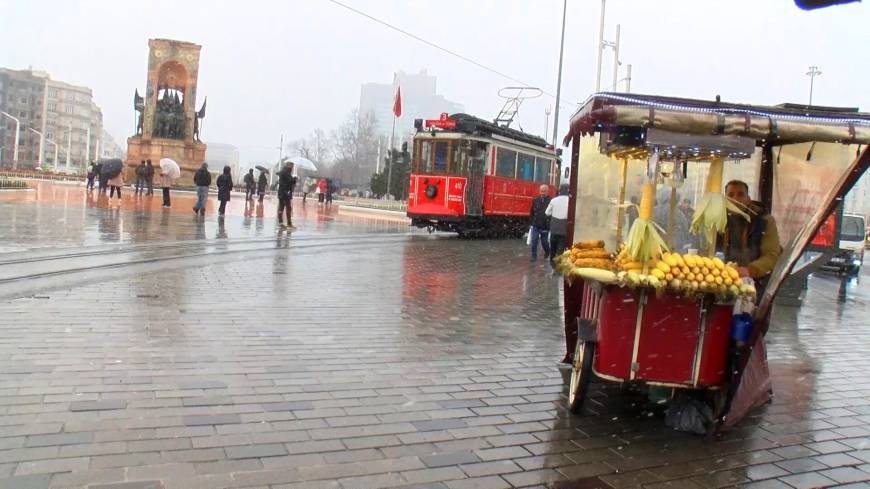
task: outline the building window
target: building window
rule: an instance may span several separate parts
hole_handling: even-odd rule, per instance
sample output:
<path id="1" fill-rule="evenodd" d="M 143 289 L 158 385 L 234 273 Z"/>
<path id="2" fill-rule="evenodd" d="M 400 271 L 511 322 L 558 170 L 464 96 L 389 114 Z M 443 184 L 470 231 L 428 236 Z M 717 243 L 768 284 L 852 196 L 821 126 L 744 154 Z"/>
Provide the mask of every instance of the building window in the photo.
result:
<path id="1" fill-rule="evenodd" d="M 69 114 L 73 114 L 74 112 L 73 106 L 69 105 L 65 105 L 64 108 L 64 112 Z"/>
<path id="2" fill-rule="evenodd" d="M 49 111 L 56 112 L 57 108 L 57 104 L 55 103 L 50 102 L 47 104 L 47 108 Z"/>
<path id="3" fill-rule="evenodd" d="M 53 98 L 57 98 L 58 97 L 58 93 L 57 89 L 50 89 L 49 92 L 49 97 Z"/>
<path id="4" fill-rule="evenodd" d="M 26 105 L 29 103 L 27 97 L 21 97 L 20 102 L 21 104 Z"/>

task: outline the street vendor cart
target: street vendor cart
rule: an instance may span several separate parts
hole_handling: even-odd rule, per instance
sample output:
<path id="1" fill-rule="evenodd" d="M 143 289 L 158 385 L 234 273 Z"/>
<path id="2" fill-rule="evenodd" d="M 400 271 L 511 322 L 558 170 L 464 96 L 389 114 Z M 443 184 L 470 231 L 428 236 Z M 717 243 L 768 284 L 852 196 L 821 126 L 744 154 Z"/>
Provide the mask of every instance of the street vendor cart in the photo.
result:
<path id="1" fill-rule="evenodd" d="M 787 105 L 761 106 L 630 94 L 596 93 L 573 116 L 565 144 L 571 144 L 568 231 L 569 248 L 556 261 L 564 276 L 564 313 L 567 353 L 564 361 L 572 366 L 567 399 L 571 410 L 579 413 L 593 377 L 629 385 L 650 386 L 701 399 L 712 413 L 709 433 L 735 424 L 753 407 L 770 400 L 771 388 L 763 344 L 773 300 L 782 283 L 826 217 L 870 165 L 870 114 L 847 109 Z M 748 263 L 732 257 L 732 249 L 743 235 Z M 750 204 L 725 194 L 744 187 L 754 201 Z"/>

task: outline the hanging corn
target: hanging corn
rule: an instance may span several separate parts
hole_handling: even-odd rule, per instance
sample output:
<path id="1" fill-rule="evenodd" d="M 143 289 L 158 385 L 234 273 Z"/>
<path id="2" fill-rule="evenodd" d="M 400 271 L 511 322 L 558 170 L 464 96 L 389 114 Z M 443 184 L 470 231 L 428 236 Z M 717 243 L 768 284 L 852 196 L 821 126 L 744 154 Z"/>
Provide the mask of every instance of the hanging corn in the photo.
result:
<path id="1" fill-rule="evenodd" d="M 728 210 L 749 220 L 749 216 L 726 198 L 721 191 L 723 172 L 723 160 L 719 157 L 712 157 L 706 181 L 705 194 L 694 213 L 690 231 L 694 234 L 702 234 L 709 255 L 715 254 L 716 239 L 717 235 L 724 232 L 727 226 L 727 216 Z"/>
<path id="2" fill-rule="evenodd" d="M 642 188 L 638 216 L 630 228 L 626 242 L 626 246 L 629 255 L 632 260 L 645 264 L 651 260 L 660 257 L 663 252 L 669 250 L 661 237 L 652 218 L 653 212 L 655 185 L 651 182 L 647 182 Z"/>

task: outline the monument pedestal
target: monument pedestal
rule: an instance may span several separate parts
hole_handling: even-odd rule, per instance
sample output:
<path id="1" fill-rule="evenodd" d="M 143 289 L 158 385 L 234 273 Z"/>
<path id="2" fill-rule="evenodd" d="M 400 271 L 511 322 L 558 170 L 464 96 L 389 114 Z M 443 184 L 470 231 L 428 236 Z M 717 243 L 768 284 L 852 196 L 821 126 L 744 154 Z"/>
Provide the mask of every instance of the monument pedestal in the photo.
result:
<path id="1" fill-rule="evenodd" d="M 193 185 L 193 175 L 205 160 L 206 144 L 197 141 L 190 142 L 165 138 L 143 139 L 141 135 L 127 138 L 127 157 L 125 161 L 125 182 L 135 182 L 135 170 L 141 161 L 150 159 L 155 167 L 155 174 L 154 181 L 155 185 L 159 185 L 159 159 L 164 158 L 170 158 L 177 162 L 181 170 L 181 176 L 175 183 L 182 185 Z"/>

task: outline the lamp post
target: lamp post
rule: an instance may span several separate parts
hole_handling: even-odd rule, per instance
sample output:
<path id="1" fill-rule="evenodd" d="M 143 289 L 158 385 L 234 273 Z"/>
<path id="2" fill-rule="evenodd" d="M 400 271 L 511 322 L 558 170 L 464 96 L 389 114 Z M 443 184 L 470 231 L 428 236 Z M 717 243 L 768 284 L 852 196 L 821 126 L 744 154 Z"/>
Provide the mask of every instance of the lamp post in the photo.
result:
<path id="1" fill-rule="evenodd" d="M 54 145 L 54 157 L 53 162 L 55 174 L 58 170 L 58 145 L 56 142 L 46 139 L 45 138 L 45 142 L 49 143 Z"/>
<path id="2" fill-rule="evenodd" d="M 563 58 L 564 48 L 565 30 L 567 7 L 567 0 L 563 1 L 563 13 L 561 34 L 560 47 L 559 62 L 557 78 L 556 96 L 555 101 L 555 109 L 552 144 L 555 148 L 558 135 L 558 123 L 561 92 L 561 85 Z M 549 108 L 546 113 L 547 117 L 549 121 Z M 546 134 L 545 136 L 545 140 L 549 139 Z M 604 0 L 602 0 L 602 10 L 603 8 Z M 599 61 L 599 71 L 600 69 L 600 59 Z"/>
<path id="3" fill-rule="evenodd" d="M 16 126 L 15 133 L 15 138 L 13 148 L 13 170 L 17 169 L 18 157 L 19 145 L 20 127 L 20 123 L 19 119 L 6 112 L 0 111 L 0 114 L 4 115 L 10 118 L 15 121 Z"/>
<path id="4" fill-rule="evenodd" d="M 70 166 L 71 146 L 72 126 L 71 121 L 68 125 L 67 140 L 66 165 L 66 171 L 68 174 Z"/>
<path id="5" fill-rule="evenodd" d="M 819 76 L 823 73 L 820 71 L 818 66 L 813 65 L 809 67 L 809 71 L 805 74 L 810 76 L 811 82 L 810 84 L 809 101 L 808 105 L 812 105 L 813 92 L 814 84 L 814 77 Z"/>
<path id="6" fill-rule="evenodd" d="M 28 128 L 26 129 L 40 136 L 38 159 L 38 167 L 42 169 L 43 161 L 43 150 L 44 138 L 43 133 L 32 128 Z"/>

